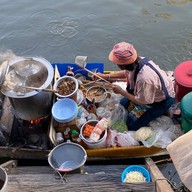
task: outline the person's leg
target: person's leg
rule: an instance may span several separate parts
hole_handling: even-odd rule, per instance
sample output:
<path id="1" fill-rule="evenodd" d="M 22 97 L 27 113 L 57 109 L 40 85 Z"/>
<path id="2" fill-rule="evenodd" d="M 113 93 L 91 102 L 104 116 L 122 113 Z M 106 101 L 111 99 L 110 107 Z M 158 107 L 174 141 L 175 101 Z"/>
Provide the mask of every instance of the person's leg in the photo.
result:
<path id="1" fill-rule="evenodd" d="M 166 100 L 158 103 L 154 103 L 152 106 L 152 108 L 150 108 L 145 112 L 141 115 L 142 116 L 135 121 L 134 121 L 128 116 L 127 120 L 128 130 L 138 130 L 140 127 L 147 126 L 149 122 L 153 120 L 158 117 L 162 116 L 171 106 L 174 102 L 174 98 L 170 98 Z"/>
<path id="2" fill-rule="evenodd" d="M 123 97 L 120 101 L 120 103 L 127 111 L 130 101 L 129 99 L 128 101 L 128 99 L 124 97 L 124 99 Z"/>

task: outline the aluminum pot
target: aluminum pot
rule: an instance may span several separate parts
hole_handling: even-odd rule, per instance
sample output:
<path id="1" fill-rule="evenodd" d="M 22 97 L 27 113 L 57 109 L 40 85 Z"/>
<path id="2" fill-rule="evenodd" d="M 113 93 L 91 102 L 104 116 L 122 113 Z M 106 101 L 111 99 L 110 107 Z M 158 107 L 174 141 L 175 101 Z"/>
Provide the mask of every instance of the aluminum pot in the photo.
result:
<path id="1" fill-rule="evenodd" d="M 48 162 L 51 167 L 56 171 L 63 172 L 70 172 L 78 169 L 82 167 L 85 163 L 87 159 L 87 154 L 85 149 L 80 145 L 76 143 L 68 142 L 66 142 L 59 145 L 52 149 L 48 156 Z"/>
<path id="2" fill-rule="evenodd" d="M 29 89 L 25 88 L 22 88 L 23 84 L 25 86 L 37 87 L 43 89 L 52 88 L 52 82 L 54 74 L 54 70 L 52 66 L 48 61 L 43 58 L 37 57 L 33 57 L 31 58 L 21 58 L 9 62 L 9 70 L 5 77 L 4 83 L 2 87 L 1 92 L 9 98 L 12 105 L 14 109 L 15 116 L 24 120 L 33 120 L 41 118 L 46 116 L 51 113 L 52 102 L 52 98 L 53 94 L 49 92 L 39 91 Z"/>
<path id="3" fill-rule="evenodd" d="M 86 99 L 90 102 L 92 103 L 93 101 L 94 98 L 94 103 L 97 104 L 101 103 L 102 102 L 106 99 L 107 95 L 107 92 L 105 88 L 101 86 L 99 86 L 95 85 L 97 86 L 92 86 L 89 88 L 88 89 L 86 93 Z"/>
<path id="4" fill-rule="evenodd" d="M 2 192 L 7 192 L 8 190 L 8 185 L 7 187 L 8 183 L 8 177 L 7 173 L 4 168 L 1 168 L 0 166 L 0 180 L 4 183 L 1 183 L 0 190 Z"/>

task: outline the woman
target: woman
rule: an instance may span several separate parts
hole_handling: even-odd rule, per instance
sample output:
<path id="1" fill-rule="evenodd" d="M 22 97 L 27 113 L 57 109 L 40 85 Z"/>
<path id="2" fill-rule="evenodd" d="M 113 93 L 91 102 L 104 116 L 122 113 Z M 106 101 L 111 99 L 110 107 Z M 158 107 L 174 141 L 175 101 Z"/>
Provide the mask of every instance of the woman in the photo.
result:
<path id="1" fill-rule="evenodd" d="M 136 51 L 132 44 L 125 42 L 120 42 L 114 46 L 109 55 L 109 60 L 118 66 L 122 70 L 111 74 L 98 74 L 102 77 L 110 81 L 114 79 L 121 79 L 126 78 L 127 82 L 127 89 L 123 90 L 120 86 L 116 85 L 112 86 L 114 92 L 120 94 L 124 97 L 120 102 L 126 109 L 130 108 L 130 103 L 134 103 L 135 107 L 133 111 L 135 111 L 128 114 L 127 120 L 128 130 L 136 130 L 143 126 L 147 126 L 150 121 L 164 114 L 170 107 L 174 102 L 175 95 L 173 83 L 171 79 L 167 76 L 166 72 L 161 69 L 152 61 L 146 58 L 138 56 Z"/>

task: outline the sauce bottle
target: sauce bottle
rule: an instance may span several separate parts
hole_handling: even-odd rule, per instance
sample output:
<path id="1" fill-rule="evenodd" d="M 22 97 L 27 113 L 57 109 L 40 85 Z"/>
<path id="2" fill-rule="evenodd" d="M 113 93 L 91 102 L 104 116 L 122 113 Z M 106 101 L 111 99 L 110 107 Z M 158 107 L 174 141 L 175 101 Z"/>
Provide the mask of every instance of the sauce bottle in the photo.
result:
<path id="1" fill-rule="evenodd" d="M 77 142 L 78 137 L 79 139 L 79 134 L 74 128 L 71 132 L 71 138 L 73 142 Z"/>

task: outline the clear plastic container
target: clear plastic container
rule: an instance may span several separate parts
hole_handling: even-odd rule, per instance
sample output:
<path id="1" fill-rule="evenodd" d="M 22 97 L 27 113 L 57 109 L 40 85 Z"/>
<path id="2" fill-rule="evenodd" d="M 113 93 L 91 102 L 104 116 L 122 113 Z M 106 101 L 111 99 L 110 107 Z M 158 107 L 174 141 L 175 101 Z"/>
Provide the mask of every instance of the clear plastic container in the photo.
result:
<path id="1" fill-rule="evenodd" d="M 104 117 L 104 115 L 106 111 L 104 107 L 98 107 L 96 111 L 96 113 L 99 119 L 102 119 L 100 118 Z"/>
<path id="2" fill-rule="evenodd" d="M 57 144 L 59 144 L 63 142 L 64 142 L 64 140 L 63 136 L 61 132 L 57 132 L 56 135 L 56 140 Z"/>

